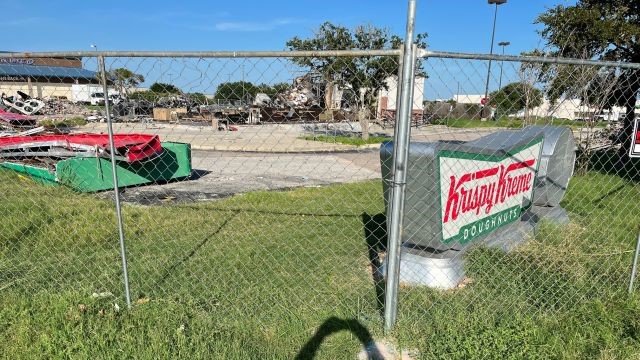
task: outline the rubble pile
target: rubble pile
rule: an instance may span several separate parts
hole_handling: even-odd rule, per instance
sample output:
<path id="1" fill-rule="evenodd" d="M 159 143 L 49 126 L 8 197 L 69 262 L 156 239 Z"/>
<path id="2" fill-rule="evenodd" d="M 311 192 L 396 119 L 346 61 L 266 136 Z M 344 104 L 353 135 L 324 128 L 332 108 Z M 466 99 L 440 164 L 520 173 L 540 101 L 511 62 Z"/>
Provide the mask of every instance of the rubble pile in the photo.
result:
<path id="1" fill-rule="evenodd" d="M 598 127 L 591 128 L 585 127 L 581 128 L 580 132 L 577 136 L 577 140 L 579 143 L 579 147 L 584 150 L 596 150 L 609 148 L 625 141 L 623 126 L 622 121 L 619 121 L 608 124 L 605 128 L 596 128 Z"/>
<path id="2" fill-rule="evenodd" d="M 175 95 L 169 96 L 162 97 L 158 99 L 155 105 L 162 108 L 187 108 L 189 113 L 193 107 L 194 109 L 198 107 L 196 102 L 184 96 L 180 95 Z"/>
<path id="3" fill-rule="evenodd" d="M 37 127 L 37 123 L 36 119 L 24 115 L 7 112 L 0 109 L 0 137 L 3 137 L 15 135 L 29 135 L 39 133 L 45 130 L 43 127 Z"/>
<path id="4" fill-rule="evenodd" d="M 125 117 L 128 119 L 133 119 L 141 117 L 147 118 L 153 114 L 153 110 L 154 106 L 151 102 L 144 100 L 137 100 L 127 99 L 114 104 L 112 110 L 115 116 L 121 117 Z"/>
<path id="5" fill-rule="evenodd" d="M 42 100 L 33 98 L 26 94 L 20 91 L 17 91 L 17 95 L 12 96 L 8 96 L 3 93 L 0 96 L 0 104 L 3 109 L 8 111 L 25 115 L 34 115 L 38 113 L 45 105 L 45 104 Z"/>
<path id="6" fill-rule="evenodd" d="M 49 98 L 45 100 L 45 104 L 43 108 L 39 111 L 39 114 L 44 115 L 71 115 L 80 116 L 87 117 L 85 116 L 95 115 L 95 110 L 91 110 L 81 104 L 77 104 L 65 99 L 57 98 Z"/>
<path id="7" fill-rule="evenodd" d="M 316 96 L 317 89 L 314 89 L 314 84 L 312 80 L 309 76 L 303 76 L 295 79 L 292 87 L 276 95 L 275 104 L 284 107 L 291 108 L 314 107 L 320 107 L 320 100 L 318 96 Z"/>

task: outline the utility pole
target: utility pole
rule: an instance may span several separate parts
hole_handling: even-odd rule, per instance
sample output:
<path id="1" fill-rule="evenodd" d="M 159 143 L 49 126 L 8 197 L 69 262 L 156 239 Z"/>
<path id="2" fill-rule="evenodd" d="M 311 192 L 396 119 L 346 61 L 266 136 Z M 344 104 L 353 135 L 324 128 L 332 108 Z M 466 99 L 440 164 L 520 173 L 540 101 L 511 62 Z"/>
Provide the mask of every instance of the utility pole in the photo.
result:
<path id="1" fill-rule="evenodd" d="M 508 41 L 502 41 L 504 42 L 499 42 L 498 45 L 502 47 L 502 54 L 504 57 L 505 53 L 505 47 L 510 45 L 510 42 Z M 504 60 L 502 60 L 501 63 L 500 71 L 499 84 L 498 90 L 500 90 L 502 87 L 501 82 L 502 84 L 503 66 Z"/>
<path id="2" fill-rule="evenodd" d="M 495 4 L 494 18 L 490 50 L 490 55 L 493 55 L 493 51 L 495 36 L 496 21 L 497 19 L 498 6 L 506 3 L 508 0 L 488 0 L 488 4 Z M 488 65 L 488 71 L 486 81 L 484 97 L 485 101 L 483 108 L 482 114 L 482 118 L 484 118 L 486 113 L 485 109 L 489 104 L 488 94 L 489 90 L 489 85 L 491 70 L 492 61 L 490 58 Z M 487 113 L 487 117 L 491 116 Z"/>

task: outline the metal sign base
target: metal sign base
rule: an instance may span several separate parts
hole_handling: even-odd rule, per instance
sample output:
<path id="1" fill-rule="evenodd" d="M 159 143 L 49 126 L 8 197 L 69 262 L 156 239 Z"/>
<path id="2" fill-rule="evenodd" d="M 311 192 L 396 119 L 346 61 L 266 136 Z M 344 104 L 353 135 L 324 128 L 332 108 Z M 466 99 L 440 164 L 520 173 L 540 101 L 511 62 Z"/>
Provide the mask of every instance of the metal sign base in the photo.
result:
<path id="1" fill-rule="evenodd" d="M 403 245 L 400 252 L 400 275 L 399 280 L 400 284 L 411 286 L 424 286 L 441 289 L 452 289 L 457 287 L 461 283 L 465 276 L 464 265 L 464 260 L 460 251 L 451 250 L 442 252 L 437 252 L 433 250 L 418 249 Z M 386 275 L 387 260 L 386 258 L 379 270 L 381 276 Z"/>
<path id="2" fill-rule="evenodd" d="M 464 253 L 467 251 L 448 250 L 442 251 L 404 243 L 400 251 L 400 283 L 406 286 L 424 286 L 439 289 L 453 289 L 459 286 L 465 278 Z M 505 226 L 489 234 L 483 239 L 478 239 L 478 245 L 501 250 L 507 252 L 511 252 L 534 237 L 536 229 L 543 220 L 559 225 L 564 225 L 570 222 L 567 211 L 559 206 L 550 207 L 542 206 L 533 206 L 522 215 L 522 220 Z M 379 270 L 379 276 L 385 276 L 387 263 L 386 258 Z"/>

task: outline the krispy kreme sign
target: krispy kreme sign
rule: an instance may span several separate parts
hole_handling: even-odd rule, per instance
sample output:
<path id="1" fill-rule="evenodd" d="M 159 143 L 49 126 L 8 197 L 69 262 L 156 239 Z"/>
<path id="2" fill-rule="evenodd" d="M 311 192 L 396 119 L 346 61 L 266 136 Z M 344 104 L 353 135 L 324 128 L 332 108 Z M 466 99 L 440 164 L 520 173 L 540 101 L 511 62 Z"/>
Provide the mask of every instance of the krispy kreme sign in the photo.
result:
<path id="1" fill-rule="evenodd" d="M 520 219 L 522 212 L 530 206 L 542 147 L 542 136 L 519 148 L 504 154 L 496 155 L 486 155 L 455 151 L 441 150 L 438 156 L 439 166 L 440 196 L 442 231 L 442 241 L 446 243 L 457 242 L 464 244 Z"/>
<path id="2" fill-rule="evenodd" d="M 16 58 L 0 58 L 0 64 L 11 64 L 30 65 L 34 65 L 35 61 L 34 59 Z"/>
<path id="3" fill-rule="evenodd" d="M 634 124 L 634 128 L 631 139 L 632 142 L 630 148 L 630 152 L 629 156 L 633 158 L 640 158 L 640 131 L 639 120 L 635 118 Z"/>

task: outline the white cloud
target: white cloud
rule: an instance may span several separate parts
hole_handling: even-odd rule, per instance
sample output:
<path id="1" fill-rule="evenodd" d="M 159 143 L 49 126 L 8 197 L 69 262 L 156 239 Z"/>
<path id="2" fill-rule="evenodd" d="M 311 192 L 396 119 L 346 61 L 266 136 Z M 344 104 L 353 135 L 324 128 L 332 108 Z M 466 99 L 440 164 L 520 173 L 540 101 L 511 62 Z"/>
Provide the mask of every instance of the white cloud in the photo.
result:
<path id="1" fill-rule="evenodd" d="M 300 20 L 293 19 L 287 18 L 282 19 L 277 19 L 265 22 L 241 21 L 231 21 L 219 22 L 214 25 L 213 29 L 219 31 L 235 31 L 248 32 L 267 31 L 272 30 L 278 27 L 296 23 L 300 22 Z"/>
<path id="2" fill-rule="evenodd" d="M 33 24 L 41 20 L 40 18 L 34 17 L 27 17 L 25 18 L 16 18 L 9 20 L 5 20 L 1 23 L 6 26 L 21 26 Z"/>

